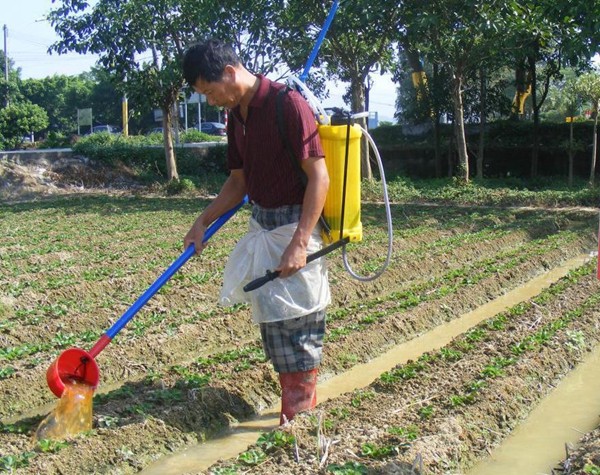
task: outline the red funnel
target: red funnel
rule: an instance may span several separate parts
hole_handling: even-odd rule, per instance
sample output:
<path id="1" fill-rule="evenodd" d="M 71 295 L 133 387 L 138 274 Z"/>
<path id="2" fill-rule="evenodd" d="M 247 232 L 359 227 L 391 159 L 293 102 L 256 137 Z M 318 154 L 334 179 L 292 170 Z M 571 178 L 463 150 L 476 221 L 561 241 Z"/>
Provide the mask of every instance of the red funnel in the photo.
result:
<path id="1" fill-rule="evenodd" d="M 74 380 L 88 385 L 95 389 L 99 381 L 99 369 L 94 359 L 90 353 L 78 348 L 72 348 L 64 351 L 58 357 L 49 367 L 46 374 L 47 382 L 51 391 L 58 397 L 61 397 L 65 389 L 65 384 Z"/>

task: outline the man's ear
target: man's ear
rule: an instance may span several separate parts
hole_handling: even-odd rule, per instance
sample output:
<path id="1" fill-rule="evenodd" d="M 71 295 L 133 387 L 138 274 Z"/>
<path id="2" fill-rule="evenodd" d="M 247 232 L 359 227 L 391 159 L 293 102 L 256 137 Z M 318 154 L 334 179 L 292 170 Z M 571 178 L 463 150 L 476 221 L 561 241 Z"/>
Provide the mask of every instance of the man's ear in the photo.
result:
<path id="1" fill-rule="evenodd" d="M 234 66 L 228 64 L 228 65 L 225 66 L 223 73 L 223 80 L 227 81 L 228 82 L 234 83 L 236 78 L 236 74 L 237 72 Z"/>

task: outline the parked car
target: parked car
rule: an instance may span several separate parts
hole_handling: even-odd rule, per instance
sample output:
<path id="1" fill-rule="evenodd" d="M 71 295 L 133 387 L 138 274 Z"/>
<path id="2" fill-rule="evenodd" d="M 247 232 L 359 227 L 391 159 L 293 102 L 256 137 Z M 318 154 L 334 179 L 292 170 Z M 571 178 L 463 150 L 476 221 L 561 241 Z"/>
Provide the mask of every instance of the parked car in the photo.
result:
<path id="1" fill-rule="evenodd" d="M 159 134 L 163 134 L 163 127 L 155 127 L 145 134 L 147 135 L 159 133 Z M 175 129 L 171 129 L 171 133 L 174 137 L 175 133 Z M 184 130 L 179 130 L 179 133 L 182 133 L 183 131 Z"/>
<path id="2" fill-rule="evenodd" d="M 100 125 L 92 127 L 91 134 L 96 133 L 107 132 L 113 134 L 119 134 L 123 131 L 120 127 L 112 125 Z"/>
<path id="3" fill-rule="evenodd" d="M 200 131 L 207 134 L 211 135 L 222 136 L 226 136 L 226 127 L 224 124 L 216 122 L 203 122 L 201 124 Z"/>

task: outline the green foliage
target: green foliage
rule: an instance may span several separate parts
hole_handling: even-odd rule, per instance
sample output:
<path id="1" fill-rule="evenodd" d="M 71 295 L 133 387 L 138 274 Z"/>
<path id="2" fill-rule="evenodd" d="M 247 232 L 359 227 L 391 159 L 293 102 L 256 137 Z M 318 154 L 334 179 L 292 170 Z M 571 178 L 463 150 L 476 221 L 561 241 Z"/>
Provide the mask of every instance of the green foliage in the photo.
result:
<path id="1" fill-rule="evenodd" d="M 215 140 L 215 137 L 205 133 L 199 131 L 194 129 L 189 129 L 181 134 L 180 139 L 183 143 L 192 143 L 211 142 Z"/>
<path id="2" fill-rule="evenodd" d="M 266 460 L 266 454 L 260 449 L 251 449 L 245 452 L 244 452 L 236 458 L 243 463 L 248 466 L 255 466 L 261 463 Z"/>
<path id="3" fill-rule="evenodd" d="M 175 195 L 188 194 L 193 192 L 197 189 L 194 183 L 190 178 L 182 177 L 179 179 L 172 180 L 167 184 L 166 191 L 168 195 Z"/>
<path id="4" fill-rule="evenodd" d="M 40 131 L 48 126 L 48 117 L 45 111 L 39 106 L 34 104 L 23 102 L 24 103 L 12 104 L 7 107 L 0 109 L 0 139 L 1 137 L 5 148 L 17 148 L 22 144 L 24 136 L 28 135 L 32 132 Z"/>
<path id="5" fill-rule="evenodd" d="M 45 139 L 41 143 L 37 144 L 37 148 L 42 149 L 63 148 L 67 148 L 71 147 L 72 143 L 70 138 L 62 133 L 53 131 L 50 131 Z"/>
<path id="6" fill-rule="evenodd" d="M 17 455 L 8 455 L 0 457 L 0 470 L 11 472 L 17 469 L 27 467 L 29 466 L 29 461 L 37 455 L 35 452 L 24 452 Z"/>
<path id="7" fill-rule="evenodd" d="M 296 438 L 292 434 L 285 432 L 276 430 L 271 432 L 261 434 L 258 439 L 256 445 L 262 449 L 266 453 L 268 453 L 278 449 L 284 449 L 295 446 Z"/>
<path id="8" fill-rule="evenodd" d="M 368 468 L 364 465 L 358 462 L 354 461 L 349 461 L 342 464 L 331 464 L 327 466 L 327 473 L 330 473 L 334 475 L 366 475 L 368 472 Z"/>
<path id="9" fill-rule="evenodd" d="M 37 449 L 42 452 L 47 453 L 54 453 L 58 452 L 69 445 L 67 442 L 48 439 L 44 439 L 37 441 Z"/>
<path id="10" fill-rule="evenodd" d="M 600 475 L 600 467 L 596 465 L 593 463 L 586 463 L 583 469 L 583 473 L 590 475 Z"/>
<path id="11" fill-rule="evenodd" d="M 72 147 L 74 152 L 88 158 L 110 164 L 122 163 L 136 167 L 143 171 L 150 171 L 166 177 L 166 169 L 164 156 L 165 152 L 162 143 L 162 134 L 152 134 L 148 136 L 125 136 L 103 132 L 88 135 L 81 138 Z M 201 185 L 209 185 L 212 192 L 217 192 L 224 179 L 224 175 L 218 176 L 226 171 L 226 146 L 222 145 L 201 149 L 179 147 L 175 149 L 179 171 L 182 177 L 189 179 L 179 190 L 175 184 L 173 191 L 188 191 L 192 190 L 191 184 L 197 187 Z"/>
<path id="12" fill-rule="evenodd" d="M 368 442 L 361 445 L 361 455 L 365 457 L 376 459 L 382 459 L 390 456 L 397 452 L 397 448 L 393 446 L 379 446 L 370 442 Z"/>

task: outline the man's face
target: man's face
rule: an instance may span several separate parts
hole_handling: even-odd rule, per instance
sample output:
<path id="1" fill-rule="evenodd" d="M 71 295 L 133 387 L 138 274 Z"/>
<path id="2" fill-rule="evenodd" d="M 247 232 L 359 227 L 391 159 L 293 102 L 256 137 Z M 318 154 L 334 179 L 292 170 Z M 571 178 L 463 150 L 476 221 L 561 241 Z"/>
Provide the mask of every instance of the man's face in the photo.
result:
<path id="1" fill-rule="evenodd" d="M 233 108 L 237 105 L 238 101 L 236 97 L 233 78 L 230 72 L 226 70 L 223 75 L 220 81 L 208 82 L 201 78 L 199 78 L 193 86 L 195 91 L 206 96 L 208 105 L 229 108 Z"/>

